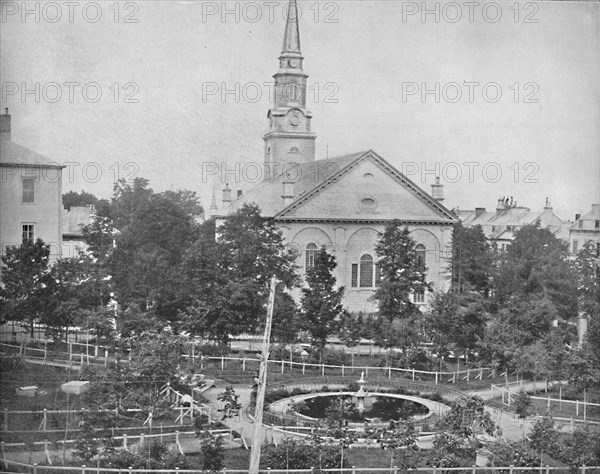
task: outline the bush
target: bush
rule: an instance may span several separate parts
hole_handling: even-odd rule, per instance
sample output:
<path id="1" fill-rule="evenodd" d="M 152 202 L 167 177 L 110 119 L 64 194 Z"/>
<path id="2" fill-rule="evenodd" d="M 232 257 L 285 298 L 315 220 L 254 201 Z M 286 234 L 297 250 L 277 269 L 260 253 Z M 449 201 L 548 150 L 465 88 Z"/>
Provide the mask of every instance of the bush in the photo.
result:
<path id="1" fill-rule="evenodd" d="M 276 447 L 269 446 L 262 457 L 261 464 L 261 469 L 268 467 L 272 469 L 309 469 L 314 467 L 318 469 L 322 469 L 339 468 L 341 461 L 341 452 L 337 446 L 311 443 L 301 443 L 295 440 L 289 439 L 284 439 L 282 443 Z M 348 466 L 345 461 L 344 467 Z"/>

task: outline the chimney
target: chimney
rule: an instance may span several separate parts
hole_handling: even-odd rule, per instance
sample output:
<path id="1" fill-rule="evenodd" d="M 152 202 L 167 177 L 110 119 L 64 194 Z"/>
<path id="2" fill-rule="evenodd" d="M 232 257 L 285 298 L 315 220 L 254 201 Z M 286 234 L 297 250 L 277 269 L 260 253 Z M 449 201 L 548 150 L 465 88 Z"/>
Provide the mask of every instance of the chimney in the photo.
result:
<path id="1" fill-rule="evenodd" d="M 231 190 L 228 185 L 228 183 L 226 183 L 226 187 L 223 190 L 223 196 L 222 201 L 224 204 L 228 204 L 230 203 L 232 199 L 231 194 Z"/>
<path id="2" fill-rule="evenodd" d="M 443 186 L 444 185 L 440 184 L 440 178 L 436 176 L 435 184 L 431 185 L 431 194 L 433 198 L 439 202 L 445 201 L 444 200 Z"/>
<path id="3" fill-rule="evenodd" d="M 546 197 L 545 203 L 544 210 L 552 210 L 552 207 L 548 197 Z"/>
<path id="4" fill-rule="evenodd" d="M 5 140 L 11 140 L 11 116 L 9 113 L 9 109 L 5 107 L 5 113 L 0 116 L 0 139 Z"/>
<path id="5" fill-rule="evenodd" d="M 581 214 L 577 213 L 575 215 L 575 221 L 579 220 L 581 216 Z"/>
<path id="6" fill-rule="evenodd" d="M 283 191 L 282 195 L 283 205 L 287 206 L 293 202 L 294 198 L 294 183 L 290 181 L 283 181 Z"/>
<path id="7" fill-rule="evenodd" d="M 479 208 L 475 208 L 475 217 L 478 217 L 486 212 L 486 208 L 478 207 Z"/>
<path id="8" fill-rule="evenodd" d="M 497 212 L 505 210 L 505 197 L 502 197 L 498 199 L 496 210 Z"/>
<path id="9" fill-rule="evenodd" d="M 242 190 L 237 190 L 237 199 L 238 199 L 242 196 L 243 192 Z"/>

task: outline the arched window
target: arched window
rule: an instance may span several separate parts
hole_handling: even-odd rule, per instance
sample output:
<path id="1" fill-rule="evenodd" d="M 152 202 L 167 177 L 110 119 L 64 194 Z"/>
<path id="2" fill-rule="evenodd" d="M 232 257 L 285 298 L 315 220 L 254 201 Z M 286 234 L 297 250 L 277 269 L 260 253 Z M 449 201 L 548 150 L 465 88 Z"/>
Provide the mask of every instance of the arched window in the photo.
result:
<path id="1" fill-rule="evenodd" d="M 311 268 L 314 267 L 318 249 L 316 244 L 312 243 L 310 243 L 306 246 L 305 255 L 305 271 L 307 271 Z"/>
<path id="2" fill-rule="evenodd" d="M 417 244 L 415 247 L 416 261 L 417 267 L 421 270 L 425 270 L 426 266 L 426 249 L 424 245 L 422 244 Z"/>
<path id="3" fill-rule="evenodd" d="M 292 147 L 289 149 L 289 153 L 293 153 L 297 154 L 301 152 L 299 151 L 298 147 Z"/>
<path id="4" fill-rule="evenodd" d="M 364 254 L 360 259 L 360 268 L 359 272 L 360 276 L 360 280 L 359 287 L 364 288 L 373 287 L 373 275 L 374 271 L 373 258 L 368 254 Z"/>

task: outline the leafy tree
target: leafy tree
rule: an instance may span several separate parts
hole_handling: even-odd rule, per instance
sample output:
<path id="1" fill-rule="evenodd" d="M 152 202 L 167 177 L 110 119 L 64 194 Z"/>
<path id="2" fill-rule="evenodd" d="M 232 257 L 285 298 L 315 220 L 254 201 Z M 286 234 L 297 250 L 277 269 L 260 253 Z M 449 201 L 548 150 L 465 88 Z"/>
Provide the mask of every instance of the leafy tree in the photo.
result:
<path id="1" fill-rule="evenodd" d="M 502 255 L 494 280 L 497 304 L 500 306 L 513 297 L 525 302 L 535 295 L 540 300 L 546 300 L 556 314 L 565 320 L 575 317 L 577 307 L 576 280 L 572 267 L 568 259 L 568 253 L 566 244 L 559 240 L 547 229 L 540 228 L 539 222 L 534 225 L 524 226 L 515 233 L 515 238 Z"/>
<path id="2" fill-rule="evenodd" d="M 568 463 L 571 467 L 576 468 L 584 466 L 596 466 L 600 464 L 600 437 L 598 431 L 592 431 L 588 424 L 583 427 L 577 427 L 571 436 L 564 438 L 561 444 L 559 458 Z"/>
<path id="3" fill-rule="evenodd" d="M 378 256 L 378 266 L 380 270 L 381 278 L 372 297 L 378 303 L 379 314 L 391 321 L 398 319 L 406 319 L 420 312 L 417 307 L 411 300 L 412 294 L 432 289 L 426 281 L 426 269 L 419 262 L 415 248 L 416 243 L 412 238 L 407 227 L 401 228 L 401 221 L 395 220 L 387 225 L 375 248 Z"/>
<path id="4" fill-rule="evenodd" d="M 236 394 L 233 386 L 229 385 L 230 386 L 226 386 L 225 391 L 219 395 L 218 400 L 224 403 L 223 408 L 220 410 L 223 414 L 222 420 L 228 418 L 233 417 L 237 415 L 242 406 L 239 402 L 239 395 Z"/>
<path id="5" fill-rule="evenodd" d="M 298 333 L 306 327 L 306 324 L 292 297 L 278 284 L 275 295 L 274 310 L 272 326 L 272 331 L 273 339 L 282 344 L 291 344 L 298 341 Z"/>
<path id="6" fill-rule="evenodd" d="M 478 432 L 486 433 L 491 436 L 495 429 L 495 424 L 492 420 L 490 415 L 485 409 L 483 400 L 477 396 L 473 396 L 467 399 L 461 399 L 453 403 L 449 412 L 446 413 L 437 423 L 438 429 L 445 430 L 460 437 L 471 437 Z"/>
<path id="7" fill-rule="evenodd" d="M 224 344 L 228 343 L 229 335 L 255 331 L 259 326 L 268 299 L 270 278 L 275 275 L 286 287 L 295 283 L 295 255 L 285 246 L 280 232 L 272 221 L 261 216 L 259 207 L 245 204 L 240 210 L 230 216 L 216 233 L 214 222 L 208 222 L 200 227 L 200 237 L 184 256 L 182 270 L 184 284 L 180 285 L 187 295 L 194 295 L 187 300 L 182 316 L 182 327 L 194 334 L 208 333 L 215 339 Z M 280 288 L 278 292 L 278 302 L 284 305 L 281 310 L 291 310 L 291 302 Z M 290 318 L 286 312 L 285 318 Z"/>
<path id="8" fill-rule="evenodd" d="M 390 450 L 390 468 L 395 467 L 395 455 L 400 448 L 402 454 L 399 459 L 403 470 L 416 467 L 416 456 L 413 455 L 418 449 L 416 431 L 414 425 L 409 421 L 405 421 L 401 423 L 390 420 L 388 426 L 376 430 L 375 435 L 377 442 L 383 450 Z"/>
<path id="9" fill-rule="evenodd" d="M 520 419 L 524 419 L 528 417 L 531 413 L 533 407 L 533 403 L 530 396 L 524 391 L 520 391 L 515 398 L 513 405 L 515 412 Z"/>
<path id="10" fill-rule="evenodd" d="M 532 467 L 536 466 L 538 462 L 538 455 L 530 448 L 526 442 L 520 441 L 518 442 L 495 442 L 488 445 L 488 448 L 491 454 L 487 464 L 492 467 L 497 466 Z"/>
<path id="11" fill-rule="evenodd" d="M 557 449 L 559 440 L 559 433 L 555 428 L 552 416 L 548 414 L 535 422 L 529 435 L 529 446 L 539 454 L 540 466 L 543 464 L 543 457 L 545 453 L 553 452 Z"/>
<path id="12" fill-rule="evenodd" d="M 451 293 L 438 293 L 434 294 L 430 310 L 427 314 L 426 323 L 432 342 L 437 346 L 438 352 L 446 353 L 451 349 L 463 355 L 468 355 L 478 347 L 484 335 L 487 319 L 487 313 L 481 303 L 471 303 L 467 305 L 461 305 L 455 295 Z"/>
<path id="13" fill-rule="evenodd" d="M 339 327 L 339 338 L 347 347 L 351 348 L 357 345 L 365 333 L 365 323 L 363 313 L 359 312 L 357 316 L 352 315 L 348 312 L 344 311 L 341 316 Z"/>
<path id="14" fill-rule="evenodd" d="M 211 472 L 219 472 L 225 468 L 225 454 L 222 437 L 212 435 L 208 432 L 203 432 L 201 435 L 201 440 L 202 444 L 201 448 L 202 466 L 203 470 Z"/>
<path id="15" fill-rule="evenodd" d="M 495 263 L 495 254 L 480 225 L 465 228 L 460 222 L 453 228 L 451 258 L 449 266 L 452 277 L 452 291 L 458 294 L 468 291 L 474 291 L 485 297 L 490 294 L 492 279 L 492 273 Z"/>
<path id="16" fill-rule="evenodd" d="M 99 200 L 96 196 L 83 190 L 79 193 L 75 191 L 70 191 L 62 195 L 62 200 L 63 206 L 66 210 L 70 210 L 72 207 L 99 206 L 107 206 L 109 202 L 103 199 Z"/>
<path id="17" fill-rule="evenodd" d="M 334 439 L 340 448 L 341 455 L 340 462 L 340 468 L 343 468 L 344 462 L 344 450 L 350 447 L 357 439 L 357 435 L 349 428 L 349 420 L 358 413 L 355 404 L 350 400 L 339 397 L 331 402 L 325 413 L 326 417 L 325 421 L 326 429 L 326 434 Z"/>
<path id="18" fill-rule="evenodd" d="M 343 313 L 342 300 L 344 288 L 335 288 L 336 280 L 333 275 L 333 271 L 337 265 L 335 257 L 327 252 L 324 245 L 316 255 L 313 267 L 308 269 L 306 275 L 307 288 L 302 289 L 301 305 L 304 316 L 308 325 L 308 330 L 321 353 L 328 339 L 335 329 L 335 320 Z"/>
<path id="19" fill-rule="evenodd" d="M 46 302 L 48 294 L 47 287 L 50 282 L 49 263 L 50 246 L 44 243 L 40 238 L 34 242 L 26 241 L 19 246 L 7 246 L 5 254 L 0 257 L 2 264 L 0 268 L 0 304 L 1 318 L 3 322 L 9 320 L 18 321 L 23 320 L 29 322 L 32 338 L 33 336 L 33 325 L 36 319 L 43 315 L 47 308 Z"/>
<path id="20" fill-rule="evenodd" d="M 314 435 L 310 443 L 303 443 L 293 439 L 285 438 L 277 447 L 269 446 L 261 458 L 261 469 L 268 467 L 272 469 L 309 469 L 314 468 L 319 470 L 326 469 L 339 468 L 341 461 L 341 453 L 336 446 L 324 444 L 322 438 Z"/>
<path id="21" fill-rule="evenodd" d="M 473 464 L 476 456 L 476 445 L 473 440 L 469 440 L 455 432 L 444 432 L 436 434 L 433 443 L 433 449 L 428 459 L 428 464 L 437 467 L 456 467 L 469 464 Z"/>

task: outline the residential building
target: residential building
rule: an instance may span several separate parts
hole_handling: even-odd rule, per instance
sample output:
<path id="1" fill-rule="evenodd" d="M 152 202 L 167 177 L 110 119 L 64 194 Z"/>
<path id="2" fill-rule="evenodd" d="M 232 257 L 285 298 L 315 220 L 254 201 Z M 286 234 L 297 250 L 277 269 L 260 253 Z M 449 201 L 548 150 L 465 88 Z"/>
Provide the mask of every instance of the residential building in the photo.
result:
<path id="1" fill-rule="evenodd" d="M 39 238 L 50 245 L 50 257 L 51 261 L 61 257 L 62 251 L 62 172 L 63 166 L 49 158 L 13 142 L 11 138 L 11 116 L 5 108 L 5 113 L 0 115 L 0 251 L 3 255 L 7 245 L 19 245 L 26 240 L 34 241 Z"/>

